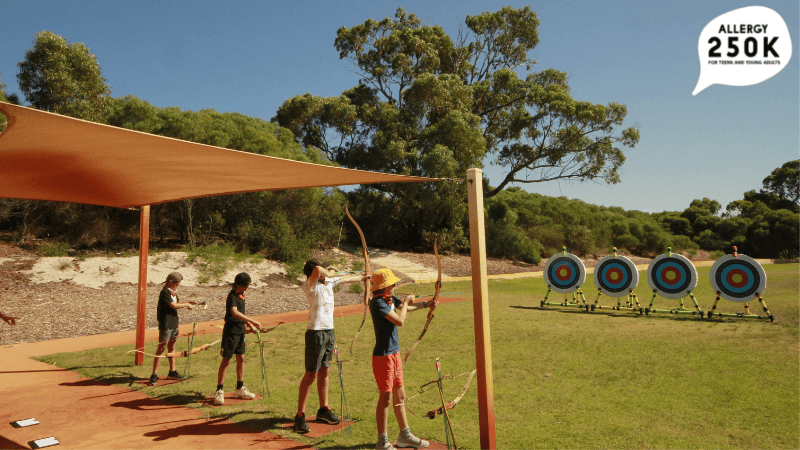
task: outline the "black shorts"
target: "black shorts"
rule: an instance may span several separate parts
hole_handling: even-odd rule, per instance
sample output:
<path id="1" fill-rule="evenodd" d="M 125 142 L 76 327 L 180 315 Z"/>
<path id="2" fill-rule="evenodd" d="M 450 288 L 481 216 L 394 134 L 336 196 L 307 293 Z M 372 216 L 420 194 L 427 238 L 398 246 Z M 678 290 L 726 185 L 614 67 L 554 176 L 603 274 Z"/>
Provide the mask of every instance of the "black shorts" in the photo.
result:
<path id="1" fill-rule="evenodd" d="M 220 354 L 223 358 L 230 358 L 235 354 L 240 355 L 238 354 L 244 355 L 246 346 L 245 341 L 245 334 L 235 334 L 223 332 L 221 343 Z"/>
<path id="2" fill-rule="evenodd" d="M 335 342 L 335 334 L 333 329 L 329 330 L 307 330 L 305 334 L 305 366 L 306 372 L 318 372 L 321 367 L 329 367 L 334 356 L 333 354 Z"/>

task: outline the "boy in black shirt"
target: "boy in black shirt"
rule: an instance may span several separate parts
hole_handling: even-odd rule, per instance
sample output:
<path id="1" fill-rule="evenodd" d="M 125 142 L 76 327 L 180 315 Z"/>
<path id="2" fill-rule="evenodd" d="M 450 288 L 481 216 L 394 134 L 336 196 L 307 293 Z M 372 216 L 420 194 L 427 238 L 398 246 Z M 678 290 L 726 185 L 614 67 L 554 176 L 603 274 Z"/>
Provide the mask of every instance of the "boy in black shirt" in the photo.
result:
<path id="1" fill-rule="evenodd" d="M 249 286 L 251 279 L 247 273 L 241 272 L 236 277 L 226 301 L 225 326 L 224 325 L 220 351 L 222 359 L 218 372 L 218 384 L 214 400 L 214 405 L 224 405 L 223 383 L 228 365 L 232 356 L 236 355 L 237 386 L 233 397 L 250 400 L 256 397 L 243 385 L 246 326 L 253 330 L 261 329 L 261 324 L 245 315 L 245 292 Z"/>
<path id="2" fill-rule="evenodd" d="M 182 280 L 182 275 L 178 272 L 172 272 L 167 277 L 165 285 L 160 293 L 157 308 L 157 318 L 159 325 L 159 343 L 155 355 L 161 355 L 166 347 L 168 353 L 174 352 L 179 325 L 177 309 L 182 308 L 187 308 L 192 309 L 194 305 L 198 301 L 190 301 L 182 303 L 178 299 L 176 291 Z M 153 371 L 150 377 L 148 384 L 155 385 L 158 380 L 157 372 L 161 358 L 155 356 L 153 364 Z M 175 358 L 168 357 L 169 367 L 168 378 L 183 379 L 175 369 Z"/>

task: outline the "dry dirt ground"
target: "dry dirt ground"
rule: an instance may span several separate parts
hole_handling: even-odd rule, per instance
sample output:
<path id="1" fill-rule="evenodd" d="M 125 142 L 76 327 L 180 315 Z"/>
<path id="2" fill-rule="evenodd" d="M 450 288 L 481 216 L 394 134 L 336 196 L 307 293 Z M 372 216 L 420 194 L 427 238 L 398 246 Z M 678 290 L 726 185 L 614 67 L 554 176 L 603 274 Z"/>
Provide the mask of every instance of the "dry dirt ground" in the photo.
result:
<path id="1" fill-rule="evenodd" d="M 137 286 L 137 258 L 101 258 L 92 258 L 79 262 L 66 257 L 62 263 L 53 258 L 43 258 L 33 252 L 0 242 L 0 312 L 19 318 L 15 327 L 0 323 L 0 345 L 106 333 L 134 329 L 136 324 Z M 165 274 L 179 266 L 185 278 L 178 291 L 181 300 L 203 300 L 212 297 L 206 309 L 180 310 L 181 323 L 216 320 L 224 317 L 225 284 L 201 285 L 196 281 L 197 271 L 173 261 L 173 267 L 162 261 L 155 269 L 151 263 L 147 295 L 147 328 L 157 328 L 155 308 Z M 247 315 L 261 315 L 307 309 L 307 300 L 300 289 L 278 273 L 281 268 L 277 263 L 257 267 L 232 268 L 229 275 L 245 269 L 255 278 L 247 295 Z M 487 262 L 488 274 L 497 274 L 541 271 L 546 261 L 534 265 L 490 258 Z M 462 277 L 471 275 L 470 257 L 465 255 L 441 256 L 443 273 L 452 277 Z M 425 266 L 435 273 L 436 261 L 435 255 L 391 251 L 391 256 Z M 352 262 L 361 261 L 361 256 L 334 249 L 335 259 L 345 262 L 337 269 L 343 271 L 351 270 Z M 364 296 L 342 289 L 336 296 L 337 305 L 359 304 Z M 634 264 L 646 264 L 650 260 L 632 257 Z M 586 259 L 583 263 L 592 268 L 597 260 Z M 411 281 L 405 273 L 394 270 L 406 282 Z M 222 280 L 232 282 L 233 275 L 225 276 Z M 381 265 L 372 263 L 372 271 Z"/>

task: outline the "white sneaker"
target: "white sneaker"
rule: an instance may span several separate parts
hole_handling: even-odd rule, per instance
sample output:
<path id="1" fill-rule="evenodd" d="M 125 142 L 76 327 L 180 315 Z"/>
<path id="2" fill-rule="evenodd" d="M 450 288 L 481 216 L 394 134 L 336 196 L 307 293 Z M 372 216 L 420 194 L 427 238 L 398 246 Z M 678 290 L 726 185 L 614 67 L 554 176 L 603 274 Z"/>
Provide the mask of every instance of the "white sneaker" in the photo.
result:
<path id="1" fill-rule="evenodd" d="M 236 389 L 233 394 L 234 398 L 249 400 L 253 400 L 256 396 L 252 393 L 245 387 L 243 385 L 240 389 Z"/>
<path id="2" fill-rule="evenodd" d="M 402 448 L 424 448 L 428 447 L 429 443 L 428 441 L 422 440 L 413 435 L 414 434 L 409 433 L 408 437 L 404 437 L 401 432 L 396 443 L 397 447 Z"/>
<path id="3" fill-rule="evenodd" d="M 217 405 L 224 405 L 224 391 L 220 389 L 216 391 L 214 399 L 214 404 Z"/>
<path id="4" fill-rule="evenodd" d="M 390 443 L 387 441 L 386 443 L 382 445 L 380 444 L 376 444 L 376 450 L 396 450 L 394 446 Z"/>

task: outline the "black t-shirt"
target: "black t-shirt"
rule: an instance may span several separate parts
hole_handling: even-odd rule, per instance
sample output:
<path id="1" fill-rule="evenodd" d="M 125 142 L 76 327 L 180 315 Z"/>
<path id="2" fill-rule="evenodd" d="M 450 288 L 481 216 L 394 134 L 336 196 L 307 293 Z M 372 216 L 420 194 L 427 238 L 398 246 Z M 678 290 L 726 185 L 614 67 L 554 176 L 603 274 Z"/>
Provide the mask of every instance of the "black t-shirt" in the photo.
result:
<path id="1" fill-rule="evenodd" d="M 157 308 L 157 318 L 159 325 L 159 330 L 178 328 L 179 322 L 177 310 L 170 307 L 170 303 L 172 303 L 172 295 L 166 286 L 160 292 Z M 176 293 L 176 302 L 179 301 Z"/>
<path id="2" fill-rule="evenodd" d="M 245 306 L 244 294 L 238 295 L 233 288 L 229 293 L 226 302 L 226 306 L 224 332 L 235 334 L 246 334 L 245 321 L 235 317 L 231 314 L 231 308 L 235 306 L 241 314 L 246 315 Z"/>

